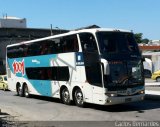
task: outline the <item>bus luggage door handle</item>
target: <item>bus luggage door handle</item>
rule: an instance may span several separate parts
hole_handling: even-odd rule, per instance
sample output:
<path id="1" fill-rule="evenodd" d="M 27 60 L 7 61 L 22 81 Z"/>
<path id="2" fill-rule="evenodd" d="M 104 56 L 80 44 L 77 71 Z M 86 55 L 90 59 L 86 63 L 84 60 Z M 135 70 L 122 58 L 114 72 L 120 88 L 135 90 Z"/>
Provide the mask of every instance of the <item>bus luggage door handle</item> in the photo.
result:
<path id="1" fill-rule="evenodd" d="M 103 59 L 101 59 L 101 63 L 103 64 L 104 68 L 104 73 L 105 75 L 109 75 L 110 71 L 109 73 L 109 65 L 107 60 Z"/>

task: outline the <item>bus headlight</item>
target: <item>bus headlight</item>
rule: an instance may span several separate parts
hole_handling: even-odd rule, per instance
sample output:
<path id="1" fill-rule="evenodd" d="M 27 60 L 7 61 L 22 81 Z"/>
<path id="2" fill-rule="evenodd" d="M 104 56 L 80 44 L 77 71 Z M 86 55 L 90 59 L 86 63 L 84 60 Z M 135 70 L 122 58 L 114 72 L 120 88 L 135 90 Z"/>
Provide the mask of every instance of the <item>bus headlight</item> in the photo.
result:
<path id="1" fill-rule="evenodd" d="M 107 100 L 107 103 L 111 103 L 112 101 L 111 100 Z"/>
<path id="2" fill-rule="evenodd" d="M 142 90 L 137 93 L 141 94 L 144 94 L 145 92 L 146 91 Z"/>

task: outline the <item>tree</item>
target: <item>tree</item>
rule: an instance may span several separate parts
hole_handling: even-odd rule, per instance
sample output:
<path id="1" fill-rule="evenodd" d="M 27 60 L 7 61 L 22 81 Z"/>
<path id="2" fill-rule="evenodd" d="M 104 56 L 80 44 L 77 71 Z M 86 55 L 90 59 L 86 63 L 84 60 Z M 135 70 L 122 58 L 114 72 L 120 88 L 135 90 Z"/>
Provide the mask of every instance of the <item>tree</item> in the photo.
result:
<path id="1" fill-rule="evenodd" d="M 140 33 L 136 33 L 135 36 L 136 42 L 138 43 L 142 43 L 142 35 L 144 34 Z"/>
<path id="2" fill-rule="evenodd" d="M 144 38 L 146 39 L 142 39 L 142 43 L 147 44 L 148 44 L 149 40 L 150 39 Z"/>

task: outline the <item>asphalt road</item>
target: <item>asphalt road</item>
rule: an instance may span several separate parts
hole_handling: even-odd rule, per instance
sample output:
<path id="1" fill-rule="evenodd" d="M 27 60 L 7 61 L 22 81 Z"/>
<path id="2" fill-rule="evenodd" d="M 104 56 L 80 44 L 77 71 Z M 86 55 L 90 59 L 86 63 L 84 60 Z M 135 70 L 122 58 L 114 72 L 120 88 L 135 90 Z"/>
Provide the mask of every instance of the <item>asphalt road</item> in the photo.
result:
<path id="1" fill-rule="evenodd" d="M 126 104 L 110 106 L 103 106 L 88 104 L 86 108 L 80 108 L 74 105 L 69 106 L 67 105 L 62 104 L 58 99 L 49 98 L 45 97 L 33 96 L 30 98 L 28 98 L 16 96 L 14 92 L 0 90 L 0 105 L 1 113 L 0 117 L 4 116 L 8 114 L 12 116 L 12 117 L 8 118 L 11 119 L 21 121 L 117 121 L 115 120 L 122 121 L 154 121 L 159 120 L 160 114 L 160 102 L 159 100 L 153 101 L 155 100 L 145 100 L 141 102 L 138 102 Z"/>

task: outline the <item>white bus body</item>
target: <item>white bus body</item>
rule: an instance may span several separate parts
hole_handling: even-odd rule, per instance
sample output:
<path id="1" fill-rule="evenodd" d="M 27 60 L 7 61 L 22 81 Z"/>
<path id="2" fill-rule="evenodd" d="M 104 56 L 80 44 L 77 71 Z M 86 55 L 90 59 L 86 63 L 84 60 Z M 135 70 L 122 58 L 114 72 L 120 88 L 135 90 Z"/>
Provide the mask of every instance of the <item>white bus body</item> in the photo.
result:
<path id="1" fill-rule="evenodd" d="M 58 35 L 43 38 L 19 43 L 7 46 L 7 55 L 6 59 L 7 67 L 7 72 L 9 89 L 17 92 L 17 95 L 29 97 L 30 94 L 60 98 L 64 104 L 69 104 L 73 100 L 77 106 L 83 106 L 85 102 L 103 105 L 108 105 L 124 103 L 143 100 L 144 96 L 144 88 L 143 65 L 142 58 L 132 32 L 124 30 L 120 30 L 97 28 L 95 29 L 86 29 L 74 31 Z"/>

